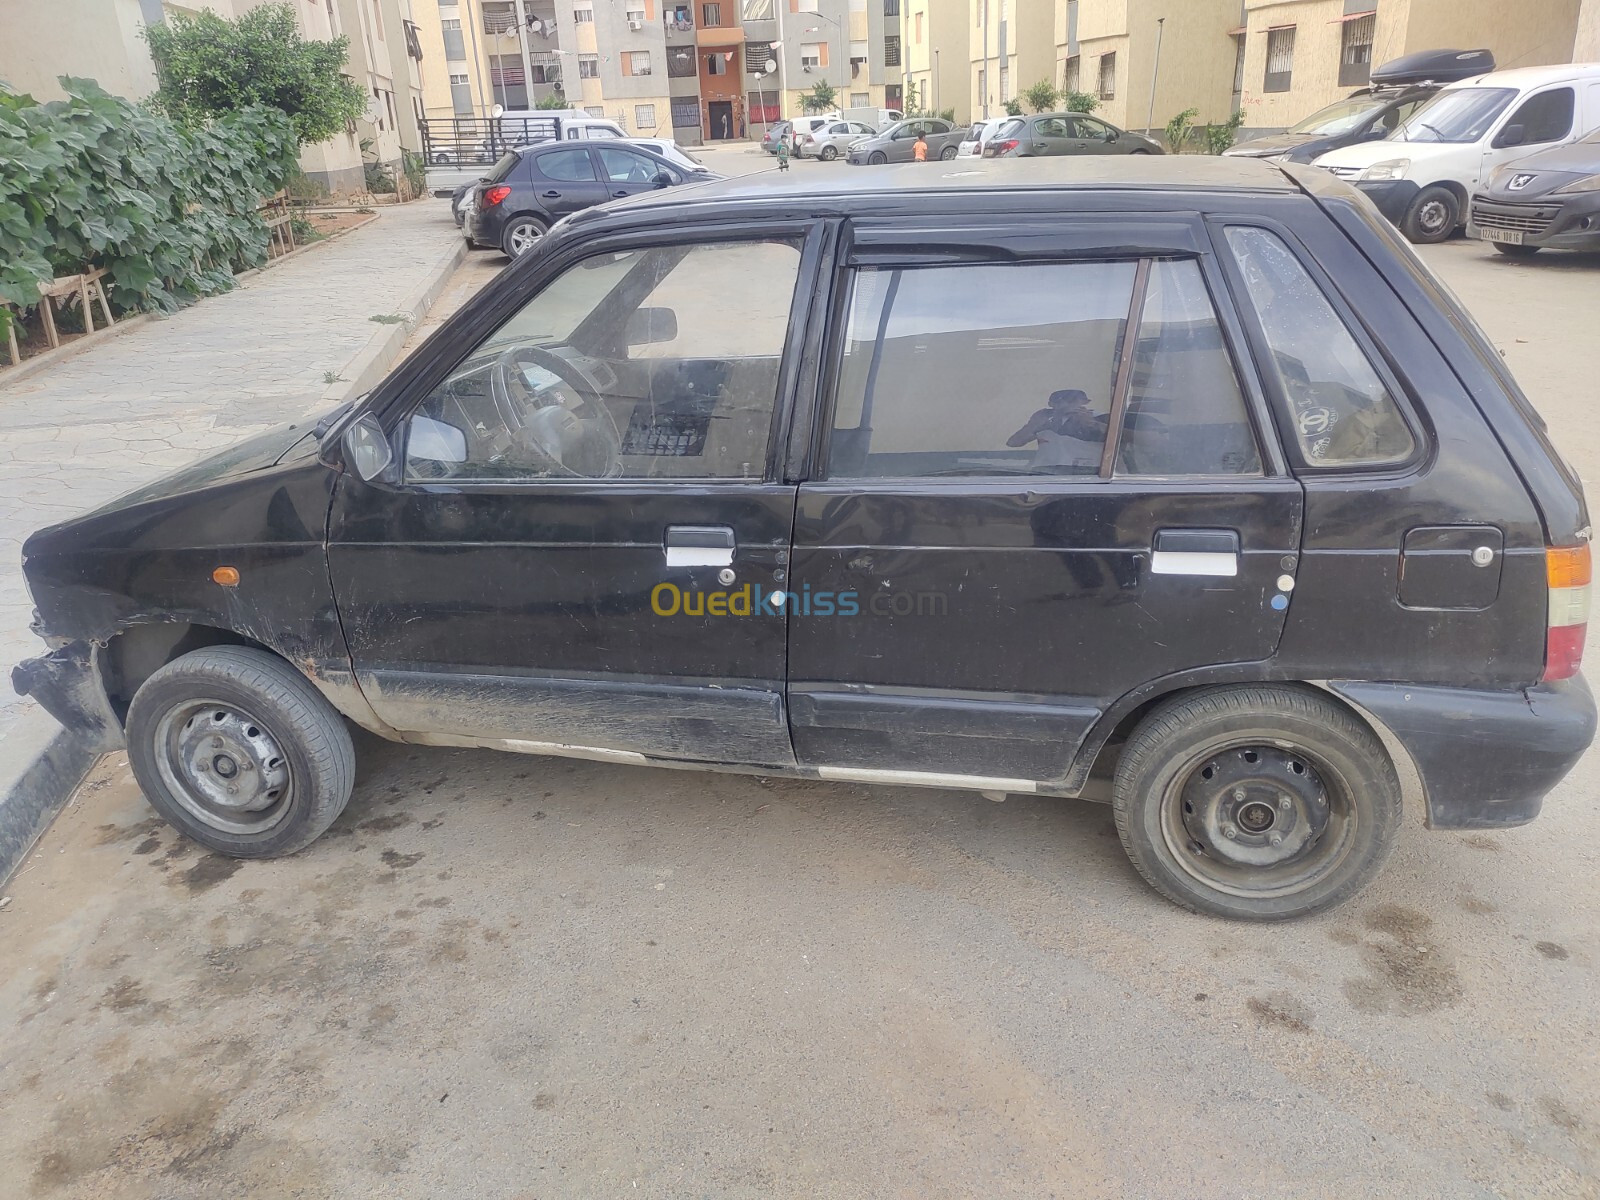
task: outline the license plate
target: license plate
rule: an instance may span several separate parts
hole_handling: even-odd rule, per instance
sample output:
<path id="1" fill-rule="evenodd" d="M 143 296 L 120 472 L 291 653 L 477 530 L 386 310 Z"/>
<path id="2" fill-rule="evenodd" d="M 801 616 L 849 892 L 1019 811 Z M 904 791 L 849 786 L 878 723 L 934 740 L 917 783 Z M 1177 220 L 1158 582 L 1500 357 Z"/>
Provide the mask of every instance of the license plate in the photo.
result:
<path id="1" fill-rule="evenodd" d="M 1524 231 L 1481 227 L 1480 225 L 1479 234 L 1481 239 L 1513 245 L 1522 245 L 1524 240 Z"/>

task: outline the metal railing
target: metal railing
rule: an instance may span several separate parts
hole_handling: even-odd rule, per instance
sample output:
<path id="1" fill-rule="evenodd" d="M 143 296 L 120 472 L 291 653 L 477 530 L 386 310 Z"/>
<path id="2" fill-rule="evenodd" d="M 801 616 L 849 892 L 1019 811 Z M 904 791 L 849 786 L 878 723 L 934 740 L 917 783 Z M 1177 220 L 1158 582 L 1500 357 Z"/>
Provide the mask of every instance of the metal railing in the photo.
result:
<path id="1" fill-rule="evenodd" d="M 422 136 L 425 162 L 433 166 L 489 165 L 495 162 L 509 150 L 537 142 L 560 138 L 561 118 L 554 116 L 504 116 L 497 118 L 464 117 L 427 119 L 419 122 Z"/>

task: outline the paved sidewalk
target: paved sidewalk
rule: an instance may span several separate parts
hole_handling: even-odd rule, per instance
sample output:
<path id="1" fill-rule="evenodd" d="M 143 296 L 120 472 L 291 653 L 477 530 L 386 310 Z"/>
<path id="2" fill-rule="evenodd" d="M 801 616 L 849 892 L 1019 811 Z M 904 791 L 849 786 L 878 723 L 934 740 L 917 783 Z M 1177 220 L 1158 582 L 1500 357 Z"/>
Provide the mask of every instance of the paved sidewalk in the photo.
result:
<path id="1" fill-rule="evenodd" d="M 247 279 L 238 289 L 121 335 L 34 377 L 0 388 L 0 668 L 0 741 L 30 703 L 14 696 L 8 683 L 11 664 L 43 648 L 28 629 L 31 607 L 20 569 L 21 542 L 34 529 L 93 507 L 256 431 L 316 412 L 331 381 L 384 327 L 369 318 L 391 313 L 426 282 L 459 237 L 442 202 L 425 201 L 381 211 L 378 220 Z"/>

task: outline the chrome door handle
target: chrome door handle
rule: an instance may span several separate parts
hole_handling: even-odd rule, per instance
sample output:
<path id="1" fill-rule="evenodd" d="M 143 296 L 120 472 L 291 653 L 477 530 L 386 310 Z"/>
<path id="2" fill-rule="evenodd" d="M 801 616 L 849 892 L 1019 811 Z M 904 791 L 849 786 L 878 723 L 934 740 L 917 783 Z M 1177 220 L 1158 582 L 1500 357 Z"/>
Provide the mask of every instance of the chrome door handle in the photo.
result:
<path id="1" fill-rule="evenodd" d="M 1239 539 L 1236 531 L 1224 529 L 1165 529 L 1156 531 L 1153 541 L 1151 567 L 1152 574 L 1182 575 L 1216 577 L 1233 577 L 1238 575 Z"/>
<path id="2" fill-rule="evenodd" d="M 736 543 L 733 529 L 725 526 L 673 526 L 667 528 L 664 547 L 667 567 L 692 567 L 696 566 L 729 567 L 733 562 Z"/>

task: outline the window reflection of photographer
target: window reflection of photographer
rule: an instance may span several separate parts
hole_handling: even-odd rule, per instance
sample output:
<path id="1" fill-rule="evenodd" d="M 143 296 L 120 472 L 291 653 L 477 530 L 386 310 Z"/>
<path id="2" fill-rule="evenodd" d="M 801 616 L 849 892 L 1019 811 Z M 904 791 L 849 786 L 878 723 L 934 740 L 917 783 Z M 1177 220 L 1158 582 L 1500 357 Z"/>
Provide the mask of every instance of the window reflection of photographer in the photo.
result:
<path id="1" fill-rule="evenodd" d="M 1051 394 L 1044 409 L 1036 411 L 1024 425 L 1007 440 L 1008 447 L 1019 448 L 1034 442 L 1036 448 L 1031 466 L 1034 471 L 1077 474 L 1097 470 L 1107 433 L 1107 416 L 1094 414 L 1088 407 L 1089 397 L 1080 389 L 1062 389 Z"/>

